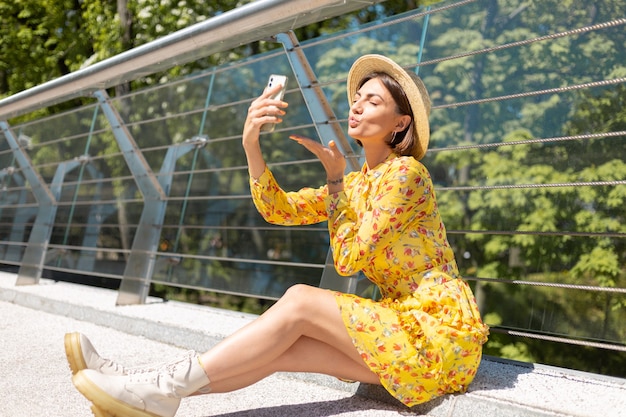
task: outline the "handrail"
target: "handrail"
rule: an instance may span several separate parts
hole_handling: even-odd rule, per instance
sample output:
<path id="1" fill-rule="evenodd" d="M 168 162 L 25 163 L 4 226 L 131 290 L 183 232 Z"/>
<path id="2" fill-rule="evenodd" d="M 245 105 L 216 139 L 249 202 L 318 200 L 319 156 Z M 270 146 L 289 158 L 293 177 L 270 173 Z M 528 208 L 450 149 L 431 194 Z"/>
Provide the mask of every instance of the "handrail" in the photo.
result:
<path id="1" fill-rule="evenodd" d="M 36 109 L 52 105 L 136 79 L 144 75 L 151 74 L 242 45 L 267 38 L 267 33 L 280 33 L 366 7 L 369 4 L 381 3 L 381 0 L 259 0 L 216 16 L 143 45 L 124 52 L 95 64 L 0 100 L 0 121 L 25 114 Z"/>

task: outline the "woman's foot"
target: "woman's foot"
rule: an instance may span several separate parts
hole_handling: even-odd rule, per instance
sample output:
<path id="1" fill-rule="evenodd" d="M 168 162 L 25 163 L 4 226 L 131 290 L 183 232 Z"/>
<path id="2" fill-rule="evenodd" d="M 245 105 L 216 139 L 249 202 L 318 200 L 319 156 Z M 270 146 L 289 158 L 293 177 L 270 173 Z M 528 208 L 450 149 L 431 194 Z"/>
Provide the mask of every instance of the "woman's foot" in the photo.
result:
<path id="1" fill-rule="evenodd" d="M 77 332 L 65 334 L 64 341 L 66 356 L 73 375 L 84 369 L 91 369 L 107 375 L 125 375 L 128 371 L 125 367 L 111 360 L 101 357 L 86 336 Z"/>
<path id="2" fill-rule="evenodd" d="M 197 354 L 192 356 L 187 354 L 179 360 L 155 370 L 127 374 L 122 376 L 108 375 L 89 369 L 81 370 L 73 376 L 73 383 L 82 394 L 93 403 L 93 411 L 96 416 L 119 417 L 174 417 L 182 398 L 188 396 L 209 385 L 210 381 L 201 365 Z"/>

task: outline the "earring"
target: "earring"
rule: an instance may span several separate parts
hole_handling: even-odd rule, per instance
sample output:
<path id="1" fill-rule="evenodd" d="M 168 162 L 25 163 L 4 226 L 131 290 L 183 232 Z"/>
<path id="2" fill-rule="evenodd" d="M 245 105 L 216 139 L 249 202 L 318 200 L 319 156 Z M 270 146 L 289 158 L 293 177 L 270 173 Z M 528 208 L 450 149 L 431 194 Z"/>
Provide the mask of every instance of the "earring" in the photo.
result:
<path id="1" fill-rule="evenodd" d="M 392 135 L 391 143 L 394 144 L 395 142 L 397 132 L 395 130 L 394 132 L 393 130 Z"/>

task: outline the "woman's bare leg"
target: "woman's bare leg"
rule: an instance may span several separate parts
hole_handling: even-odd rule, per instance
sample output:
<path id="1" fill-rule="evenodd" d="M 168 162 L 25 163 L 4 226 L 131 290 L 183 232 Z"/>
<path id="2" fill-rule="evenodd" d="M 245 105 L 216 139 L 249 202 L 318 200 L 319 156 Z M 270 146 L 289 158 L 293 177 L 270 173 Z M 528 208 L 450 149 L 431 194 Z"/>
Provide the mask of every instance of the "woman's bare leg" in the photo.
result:
<path id="1" fill-rule="evenodd" d="M 367 368 L 357 363 L 339 351 L 329 345 L 304 336 L 299 339 L 291 348 L 280 357 L 265 366 L 253 370 L 237 376 L 213 382 L 209 386 L 213 393 L 229 392 L 249 386 L 277 372 L 310 372 L 321 373 L 344 379 L 374 384 L 379 384 L 379 378 Z"/>
<path id="2" fill-rule="evenodd" d="M 244 327 L 201 356 L 201 362 L 211 382 L 211 391 L 222 392 L 247 386 L 276 371 L 324 373 L 344 378 L 374 383 L 379 379 L 366 366 L 353 344 L 344 324 L 333 293 L 327 290 L 304 285 L 297 285 L 290 288 L 282 298 L 265 313 L 253 322 Z"/>

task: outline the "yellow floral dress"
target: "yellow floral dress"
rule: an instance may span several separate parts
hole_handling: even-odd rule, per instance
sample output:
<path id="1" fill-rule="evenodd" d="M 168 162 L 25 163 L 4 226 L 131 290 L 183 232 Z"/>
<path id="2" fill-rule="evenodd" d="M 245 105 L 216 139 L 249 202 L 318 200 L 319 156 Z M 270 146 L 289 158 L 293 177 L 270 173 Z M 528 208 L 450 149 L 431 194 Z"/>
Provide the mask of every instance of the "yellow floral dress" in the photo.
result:
<path id="1" fill-rule="evenodd" d="M 295 192 L 284 192 L 267 169 L 260 178 L 250 180 L 253 199 L 261 215 L 270 223 L 285 225 L 301 225 L 327 221 L 336 270 L 343 275 L 351 275 L 359 271 L 379 287 L 383 298 L 378 301 L 337 292 L 335 296 L 348 332 L 366 364 L 379 376 L 381 384 L 395 397 L 409 407 L 447 393 L 465 391 L 475 375 L 481 359 L 482 345 L 487 341 L 488 329 L 482 322 L 471 288 L 461 278 L 440 217 L 430 175 L 424 166 L 412 157 L 400 157 L 392 154 L 385 162 L 369 170 L 365 164 L 361 170 L 347 174 L 344 180 L 344 191 L 329 195 L 326 186 L 317 189 L 305 188 Z"/>

